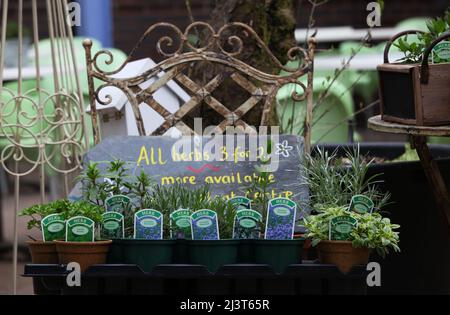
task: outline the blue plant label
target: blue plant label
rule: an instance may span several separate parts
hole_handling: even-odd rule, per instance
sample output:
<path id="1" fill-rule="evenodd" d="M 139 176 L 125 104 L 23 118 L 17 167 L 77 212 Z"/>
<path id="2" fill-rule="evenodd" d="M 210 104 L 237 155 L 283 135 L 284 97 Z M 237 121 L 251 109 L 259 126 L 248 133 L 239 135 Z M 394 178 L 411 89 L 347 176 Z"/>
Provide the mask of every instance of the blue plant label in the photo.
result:
<path id="1" fill-rule="evenodd" d="M 129 197 L 122 195 L 117 195 L 110 197 L 105 200 L 105 207 L 107 212 L 115 212 L 123 214 L 125 210 L 131 204 L 131 200 Z"/>
<path id="2" fill-rule="evenodd" d="M 351 233 L 357 226 L 357 220 L 350 216 L 340 216 L 334 218 L 330 220 L 329 233 L 329 241 L 349 241 L 351 238 Z"/>
<path id="3" fill-rule="evenodd" d="M 42 219 L 41 224 L 41 228 L 44 242 L 50 242 L 56 240 L 61 240 L 65 239 L 65 228 L 66 224 L 64 218 L 61 214 L 52 214 Z"/>
<path id="4" fill-rule="evenodd" d="M 369 198 L 363 195 L 357 195 L 353 197 L 352 198 L 351 203 L 349 209 L 351 211 L 361 214 L 371 213 L 373 211 L 374 207 L 374 202 Z"/>
<path id="5" fill-rule="evenodd" d="M 191 211 L 187 209 L 181 209 L 174 212 L 170 215 L 170 228 L 171 226 L 170 233 L 172 239 L 192 239 L 192 230 L 191 215 Z"/>
<path id="6" fill-rule="evenodd" d="M 139 211 L 135 214 L 134 231 L 134 239 L 155 240 L 163 240 L 163 215 L 161 212 L 151 209 L 146 209 Z"/>
<path id="7" fill-rule="evenodd" d="M 251 199 L 244 197 L 240 196 L 229 199 L 229 202 L 236 207 L 237 210 L 240 210 L 251 209 L 251 203 L 252 203 Z"/>
<path id="8" fill-rule="evenodd" d="M 192 229 L 192 238 L 195 240 L 219 240 L 220 238 L 218 224 L 218 217 L 216 212 L 209 210 L 201 210 L 196 212 L 191 215 Z"/>
<path id="9" fill-rule="evenodd" d="M 295 226 L 295 221 L 297 209 L 297 204 L 293 201 L 289 199 L 285 198 L 277 198 L 271 200 L 268 205 L 266 227 L 265 235 L 265 239 L 272 240 L 288 240 L 293 239 Z"/>
<path id="10" fill-rule="evenodd" d="M 234 222 L 233 233 L 233 239 L 260 239 L 260 228 L 262 221 L 262 216 L 259 212 L 252 210 L 239 210 L 236 214 Z"/>
<path id="11" fill-rule="evenodd" d="M 95 222 L 88 218 L 79 216 L 68 219 L 66 225 L 66 242 L 94 242 Z"/>
<path id="12" fill-rule="evenodd" d="M 124 217 L 121 213 L 113 212 L 107 212 L 102 215 L 101 236 L 102 239 L 117 239 L 124 238 Z"/>

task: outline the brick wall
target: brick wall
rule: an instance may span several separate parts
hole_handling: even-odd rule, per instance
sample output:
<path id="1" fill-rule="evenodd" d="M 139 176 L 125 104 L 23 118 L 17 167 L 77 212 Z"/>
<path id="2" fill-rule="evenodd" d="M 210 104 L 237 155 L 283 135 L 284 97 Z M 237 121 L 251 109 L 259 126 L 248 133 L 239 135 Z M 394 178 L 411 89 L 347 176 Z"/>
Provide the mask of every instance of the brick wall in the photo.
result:
<path id="1" fill-rule="evenodd" d="M 185 0 L 114 0 L 114 30 L 116 46 L 124 51 L 129 52 L 147 27 L 155 23 L 165 21 L 171 22 L 182 28 L 189 24 L 189 19 L 185 5 Z M 332 0 L 328 3 L 320 7 L 316 12 L 316 26 L 340 26 L 351 25 L 358 28 L 367 27 L 366 22 L 367 13 L 366 6 L 369 0 Z M 384 27 L 394 26 L 399 22 L 410 17 L 425 16 L 437 16 L 442 14 L 448 5 L 448 0 L 386 0 L 386 9 L 383 16 L 382 23 Z M 190 0 L 194 18 L 197 20 L 208 21 L 211 0 Z M 299 0 L 300 6 L 298 10 L 297 19 L 299 27 L 305 27 L 308 21 L 310 5 L 307 0 Z"/>
<path id="2" fill-rule="evenodd" d="M 115 45 L 119 48 L 128 53 L 133 47 L 147 27 L 155 23 L 165 21 L 173 23 L 182 28 L 189 24 L 189 20 L 184 0 L 112 0 L 114 7 L 114 29 Z M 369 0 L 331 0 L 327 4 L 320 7 L 315 14 L 317 26 L 338 26 L 351 25 L 355 27 L 365 27 L 367 13 L 365 8 Z M 448 5 L 448 0 L 385 0 L 386 6 L 382 21 L 384 27 L 393 26 L 404 19 L 417 16 L 440 16 Z M 194 18 L 198 20 L 207 21 L 209 16 L 211 0 L 190 0 Z M 301 5 L 298 10 L 297 19 L 299 27 L 305 27 L 308 20 L 310 6 L 307 0 L 298 0 Z M 40 23 L 40 33 L 47 35 L 47 24 L 45 20 L 46 13 L 43 1 L 38 1 L 39 9 Z M 25 24 L 31 27 L 31 1 L 24 0 Z M 10 19 L 14 19 L 16 15 L 17 1 L 10 1 Z M 154 51 L 151 47 L 152 43 L 148 43 L 143 50 Z M 154 52 L 149 55 L 155 58 Z"/>

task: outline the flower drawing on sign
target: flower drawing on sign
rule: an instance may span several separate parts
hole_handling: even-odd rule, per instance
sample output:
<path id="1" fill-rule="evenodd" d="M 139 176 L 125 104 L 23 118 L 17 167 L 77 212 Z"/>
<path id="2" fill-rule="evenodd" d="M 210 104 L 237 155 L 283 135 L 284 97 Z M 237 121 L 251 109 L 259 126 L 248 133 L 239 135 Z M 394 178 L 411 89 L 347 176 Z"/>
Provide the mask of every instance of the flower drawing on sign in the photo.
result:
<path id="1" fill-rule="evenodd" d="M 286 140 L 281 143 L 276 144 L 276 153 L 278 156 L 281 155 L 285 157 L 285 158 L 289 158 L 290 156 L 290 152 L 294 149 L 293 146 L 290 146 L 288 140 Z"/>

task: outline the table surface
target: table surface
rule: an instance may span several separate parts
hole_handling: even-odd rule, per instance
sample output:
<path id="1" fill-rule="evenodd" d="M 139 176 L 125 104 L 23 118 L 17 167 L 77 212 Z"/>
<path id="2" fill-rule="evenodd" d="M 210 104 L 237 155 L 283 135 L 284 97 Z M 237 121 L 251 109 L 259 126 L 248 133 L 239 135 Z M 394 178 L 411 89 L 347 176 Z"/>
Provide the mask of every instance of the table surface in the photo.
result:
<path id="1" fill-rule="evenodd" d="M 418 126 L 387 122 L 382 120 L 381 115 L 369 118 L 368 125 L 369 129 L 381 132 L 398 134 L 402 134 L 416 136 L 450 136 L 450 125 L 434 127 L 430 126 Z"/>

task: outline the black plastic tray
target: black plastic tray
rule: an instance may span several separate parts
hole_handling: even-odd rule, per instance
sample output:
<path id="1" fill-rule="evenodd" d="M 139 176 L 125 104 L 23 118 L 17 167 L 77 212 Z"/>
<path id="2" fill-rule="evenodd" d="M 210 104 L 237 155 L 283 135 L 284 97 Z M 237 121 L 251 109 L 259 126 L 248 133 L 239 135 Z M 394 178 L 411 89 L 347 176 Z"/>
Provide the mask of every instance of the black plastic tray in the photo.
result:
<path id="1" fill-rule="evenodd" d="M 334 265 L 323 265 L 312 262 L 306 262 L 299 265 L 290 265 L 283 274 L 277 274 L 269 265 L 227 265 L 222 267 L 215 273 L 211 273 L 204 266 L 196 265 L 158 265 L 149 273 L 143 272 L 137 265 L 99 265 L 90 267 L 82 276 L 81 287 L 69 287 L 66 283 L 66 277 L 68 273 L 64 265 L 25 265 L 24 277 L 33 277 L 35 293 L 43 295 L 48 294 L 69 295 L 73 294 L 88 295 L 122 294 L 127 295 L 229 295 L 329 295 L 342 294 L 365 295 L 367 291 L 366 281 L 367 273 L 366 268 L 362 266 L 355 267 L 349 274 L 343 275 Z"/>

